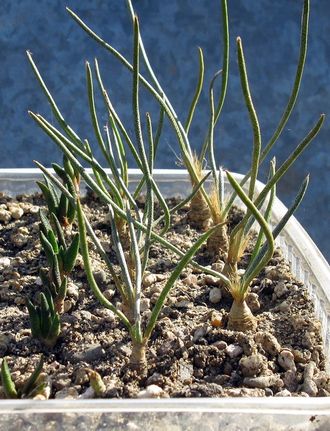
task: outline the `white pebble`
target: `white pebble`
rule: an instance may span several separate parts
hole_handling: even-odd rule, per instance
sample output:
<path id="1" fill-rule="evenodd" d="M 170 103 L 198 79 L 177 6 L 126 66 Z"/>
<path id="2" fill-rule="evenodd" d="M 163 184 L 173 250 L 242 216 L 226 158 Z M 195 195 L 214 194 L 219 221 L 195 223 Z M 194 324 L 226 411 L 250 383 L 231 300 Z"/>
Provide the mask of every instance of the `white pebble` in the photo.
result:
<path id="1" fill-rule="evenodd" d="M 243 349 L 240 345 L 236 344 L 229 344 L 225 350 L 225 351 L 228 355 L 230 358 L 234 358 L 242 354 L 243 353 Z"/>
<path id="2" fill-rule="evenodd" d="M 10 258 L 6 257 L 1 257 L 0 260 L 0 267 L 5 268 L 5 267 L 9 267 L 10 265 Z"/>
<path id="3" fill-rule="evenodd" d="M 31 214 L 35 214 L 38 213 L 39 209 L 39 207 L 37 206 L 33 206 L 35 205 L 31 206 L 29 209 L 29 211 Z"/>
<path id="4" fill-rule="evenodd" d="M 79 295 L 79 289 L 77 285 L 73 283 L 69 282 L 71 283 L 68 283 L 67 294 L 68 296 L 72 297 L 76 300 L 78 299 Z"/>
<path id="5" fill-rule="evenodd" d="M 294 360 L 294 356 L 290 350 L 286 349 L 283 349 L 278 356 L 278 362 L 281 367 L 286 370 L 290 370 L 294 372 L 296 372 L 296 368 Z"/>
<path id="6" fill-rule="evenodd" d="M 137 395 L 137 398 L 159 398 L 161 397 L 163 393 L 163 389 L 156 385 L 148 385 L 145 390 L 140 391 Z"/>
<path id="7" fill-rule="evenodd" d="M 291 397 L 291 393 L 286 389 L 283 390 L 275 394 L 275 397 Z"/>
<path id="8" fill-rule="evenodd" d="M 96 395 L 94 389 L 92 387 L 88 387 L 82 394 L 77 397 L 80 399 L 91 399 L 96 397 Z"/>
<path id="9" fill-rule="evenodd" d="M 254 355 L 244 357 L 240 359 L 239 365 L 243 376 L 246 377 L 254 377 L 260 374 L 260 373 L 263 369 L 265 365 L 265 357 L 264 357 L 260 354 L 252 354 Z"/>
<path id="10" fill-rule="evenodd" d="M 17 220 L 21 218 L 24 213 L 24 210 L 21 208 L 17 206 L 14 206 L 10 208 L 10 213 L 12 217 L 13 218 Z"/>
<path id="11" fill-rule="evenodd" d="M 0 209 L 0 221 L 5 222 L 3 223 L 8 223 L 11 219 L 11 213 L 8 211 L 4 209 Z"/>
<path id="12" fill-rule="evenodd" d="M 145 276 L 143 280 L 143 285 L 144 287 L 148 287 L 155 283 L 157 281 L 157 277 L 156 274 L 149 274 Z"/>
<path id="13" fill-rule="evenodd" d="M 280 298 L 284 296 L 289 290 L 284 281 L 281 281 L 277 283 L 274 289 L 274 296 L 278 298 Z"/>
<path id="14" fill-rule="evenodd" d="M 221 300 L 222 296 L 221 289 L 219 288 L 214 288 L 210 290 L 209 297 L 209 301 L 214 304 L 219 303 Z"/>

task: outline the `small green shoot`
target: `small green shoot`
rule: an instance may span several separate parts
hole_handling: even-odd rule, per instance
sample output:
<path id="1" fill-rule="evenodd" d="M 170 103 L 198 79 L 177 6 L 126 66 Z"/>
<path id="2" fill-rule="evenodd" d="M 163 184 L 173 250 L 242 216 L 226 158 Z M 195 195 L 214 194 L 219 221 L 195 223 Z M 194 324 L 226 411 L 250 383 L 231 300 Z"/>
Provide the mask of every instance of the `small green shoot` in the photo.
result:
<path id="1" fill-rule="evenodd" d="M 40 238 L 41 244 L 46 256 L 49 266 L 48 274 L 42 268 L 40 275 L 44 286 L 51 292 L 55 306 L 55 310 L 62 314 L 66 293 L 68 280 L 68 276 L 73 269 L 75 264 L 79 249 L 79 233 L 75 234 L 72 239 L 71 243 L 68 247 L 62 227 L 56 215 L 51 212 L 51 218 L 54 230 L 44 211 L 40 210 Z"/>
<path id="2" fill-rule="evenodd" d="M 36 181 L 43 194 L 48 208 L 49 214 L 54 214 L 57 218 L 62 226 L 65 227 L 70 226 L 73 222 L 75 218 L 75 209 L 66 196 L 62 193 L 44 176 L 44 182 Z M 74 169 L 68 159 L 64 155 L 63 160 L 64 168 L 54 163 L 52 165 L 53 169 L 62 181 L 64 186 L 74 195 L 79 191 L 80 177 L 78 173 Z"/>
<path id="3" fill-rule="evenodd" d="M 56 343 L 61 331 L 60 317 L 59 313 L 55 309 L 53 299 L 49 290 L 44 290 L 46 291 L 39 294 L 39 304 L 35 304 L 27 298 L 26 303 L 28 309 L 30 320 L 32 336 L 40 341 L 48 347 L 52 348 Z"/>
<path id="4" fill-rule="evenodd" d="M 6 398 L 10 399 L 27 398 L 32 398 L 37 395 L 43 392 L 45 386 L 45 382 L 41 378 L 41 374 L 44 362 L 42 357 L 41 357 L 34 371 L 23 386 L 21 388 L 17 388 L 12 378 L 11 373 L 5 358 L 2 360 L 1 369 L 0 375 L 3 388 Z"/>

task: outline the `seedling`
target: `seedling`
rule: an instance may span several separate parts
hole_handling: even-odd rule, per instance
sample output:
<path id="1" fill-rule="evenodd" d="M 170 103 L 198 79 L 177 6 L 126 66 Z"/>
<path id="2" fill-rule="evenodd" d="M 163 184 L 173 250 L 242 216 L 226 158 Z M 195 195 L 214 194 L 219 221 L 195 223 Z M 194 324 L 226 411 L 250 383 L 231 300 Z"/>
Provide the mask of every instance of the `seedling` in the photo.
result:
<path id="1" fill-rule="evenodd" d="M 68 277 L 75 264 L 79 248 L 79 234 L 75 234 L 70 245 L 67 245 L 64 233 L 61 225 L 57 217 L 54 213 L 50 214 L 54 227 L 54 230 L 44 211 L 40 209 L 40 240 L 49 265 L 49 270 L 40 269 L 40 277 L 42 282 L 43 290 L 39 295 L 39 303 L 34 303 L 29 299 L 25 300 L 28 308 L 30 320 L 32 336 L 38 339 L 48 347 L 54 346 L 61 332 L 60 315 L 64 310 L 64 301 L 67 293 Z M 75 212 L 75 206 L 63 195 Z"/>
<path id="2" fill-rule="evenodd" d="M 110 204 L 109 209 L 109 215 L 111 227 L 112 242 L 120 268 L 120 275 L 115 274 L 111 263 L 107 261 L 108 267 L 113 276 L 114 282 L 122 300 L 121 310 L 106 299 L 98 287 L 93 275 L 89 256 L 86 233 L 85 219 L 83 215 L 81 203 L 77 200 L 77 210 L 80 236 L 81 240 L 81 253 L 83 257 L 85 270 L 89 284 L 96 296 L 102 304 L 113 311 L 124 324 L 128 330 L 132 340 L 131 367 L 137 369 L 144 375 L 147 366 L 146 359 L 146 347 L 163 305 L 170 290 L 179 276 L 182 270 L 190 261 L 195 253 L 212 232 L 210 231 L 201 236 L 197 241 L 182 257 L 163 288 L 149 317 L 143 329 L 140 306 L 143 275 L 148 263 L 149 250 L 153 242 L 152 231 L 155 226 L 154 213 L 153 179 L 152 175 L 154 160 L 154 145 L 151 120 L 147 114 L 149 152 L 147 158 L 141 127 L 139 103 L 139 42 L 138 20 L 135 18 L 134 29 L 134 46 L 133 101 L 133 110 L 135 121 L 135 130 L 137 146 L 146 185 L 146 202 L 142 219 L 145 224 L 144 232 L 140 229 L 135 229 L 131 208 L 128 203 L 126 210 L 126 220 L 129 228 L 131 243 L 129 253 L 125 255 L 122 244 L 116 224 L 114 210 Z M 135 202 L 132 196 L 126 202 Z"/>
<path id="3" fill-rule="evenodd" d="M 252 281 L 265 267 L 273 255 L 275 240 L 286 224 L 289 219 L 301 203 L 308 185 L 309 177 L 304 180 L 294 202 L 273 230 L 272 232 L 267 222 L 275 196 L 275 173 L 267 185 L 260 194 L 255 205 L 229 172 L 227 172 L 227 178 L 235 191 L 247 208 L 247 213 L 241 222 L 235 227 L 230 236 L 230 246 L 227 261 L 225 267 L 225 271 L 228 281 L 224 284 L 234 299 L 229 315 L 228 328 L 241 331 L 252 330 L 256 329 L 256 321 L 245 301 L 247 295 Z M 247 239 L 253 220 L 256 220 L 260 227 L 259 235 L 254 247 L 250 261 L 245 271 L 244 275 L 240 276 L 237 269 L 237 264 Z M 271 186 L 272 190 L 264 217 L 257 208 Z M 267 239 L 261 247 L 263 235 Z"/>
<path id="4" fill-rule="evenodd" d="M 255 323 L 252 315 L 245 302 L 246 296 L 249 290 L 249 286 L 254 277 L 261 271 L 271 258 L 274 247 L 274 239 L 267 225 L 267 221 L 271 218 L 271 211 L 276 192 L 276 186 L 278 182 L 303 151 L 311 142 L 320 129 L 324 120 L 324 115 L 322 115 L 316 125 L 290 155 L 286 161 L 276 170 L 275 159 L 271 161 L 269 177 L 266 185 L 257 197 L 255 191 L 261 155 L 261 134 L 258 120 L 250 92 L 241 38 L 237 38 L 237 44 L 238 62 L 242 87 L 253 130 L 254 139 L 251 168 L 249 175 L 249 187 L 246 195 L 231 175 L 227 173 L 228 178 L 234 190 L 234 195 L 238 194 L 248 208 L 247 213 L 243 219 L 230 234 L 228 242 L 228 251 L 223 257 L 225 261 L 225 265 L 223 273 L 230 281 L 228 288 L 234 299 L 233 307 L 230 314 L 229 328 L 242 330 L 254 328 Z M 238 275 L 237 266 L 245 250 L 252 227 L 255 218 L 260 225 L 260 231 L 246 273 L 241 279 Z M 223 174 L 221 168 L 217 177 L 214 163 L 212 163 L 213 176 L 217 182 L 216 197 L 215 201 L 218 209 L 217 218 L 212 218 L 216 221 L 224 221 L 223 204 Z M 293 205 L 288 212 L 291 216 L 299 205 L 305 193 L 308 183 L 308 176 L 303 182 Z M 268 196 L 269 200 L 263 217 L 259 211 Z M 276 227 L 275 236 L 282 230 L 288 218 Z M 265 245 L 260 249 L 264 235 L 268 239 Z M 209 240 L 209 245 L 218 246 L 212 237 Z M 213 145 L 213 138 L 211 132 L 210 141 L 212 151 Z M 211 110 L 213 113 L 213 98 L 211 92 Z M 225 207 L 229 210 L 229 206 Z"/>
<path id="5" fill-rule="evenodd" d="M 49 269 L 48 273 L 44 270 L 40 271 L 41 279 L 45 288 L 49 290 L 53 298 L 55 306 L 55 310 L 62 313 L 67 289 L 68 276 L 74 267 L 79 248 L 79 233 L 74 235 L 70 246 L 68 246 L 61 226 L 55 214 L 51 212 L 51 218 L 56 229 L 53 229 L 45 213 L 40 209 L 40 238 L 41 244 L 49 264 Z M 75 210 L 74 206 L 70 203 L 74 209 Z"/>
<path id="6" fill-rule="evenodd" d="M 87 372 L 89 377 L 90 385 L 90 386 L 93 390 L 96 397 L 100 397 L 103 396 L 106 391 L 106 387 L 104 383 L 100 374 L 94 370 L 90 369 L 86 369 Z"/>
<path id="7" fill-rule="evenodd" d="M 44 292 L 39 293 L 39 304 L 37 305 L 32 303 L 31 300 L 27 299 L 26 303 L 29 313 L 32 336 L 40 341 L 48 347 L 52 348 L 55 344 L 61 332 L 60 317 L 59 313 L 55 309 L 52 295 L 47 288 Z"/>
<path id="8" fill-rule="evenodd" d="M 98 286 L 93 275 L 92 267 L 90 261 L 87 243 L 86 230 L 81 204 L 78 199 L 77 205 L 78 211 L 78 218 L 81 241 L 81 253 L 83 257 L 85 270 L 89 284 L 95 295 L 102 305 L 113 311 L 126 327 L 128 330 L 132 340 L 132 351 L 130 361 L 131 367 L 138 370 L 143 374 L 146 372 L 147 363 L 146 360 L 146 348 L 148 341 L 155 326 L 163 305 L 172 287 L 186 265 L 188 265 L 193 256 L 209 236 L 212 232 L 212 229 L 202 235 L 178 263 L 162 290 L 147 322 L 143 330 L 141 323 L 141 317 L 140 304 L 143 273 L 143 269 L 146 265 L 146 250 L 141 258 L 137 237 L 132 219 L 127 211 L 127 218 L 130 230 L 131 240 L 131 249 L 129 262 L 127 262 L 114 221 L 114 213 L 110 206 L 109 211 L 111 222 L 113 244 L 115 249 L 121 272 L 119 277 L 116 275 L 113 280 L 122 299 L 122 307 L 120 309 L 105 298 Z M 108 262 L 108 267 L 111 273 L 115 272 Z"/>
<path id="9" fill-rule="evenodd" d="M 47 385 L 47 383 L 41 374 L 43 366 L 43 357 L 41 357 L 34 371 L 23 386 L 21 388 L 17 388 L 12 378 L 11 373 L 5 358 L 2 360 L 1 369 L 1 379 L 2 385 L 6 398 L 12 399 L 23 398 L 32 398 L 39 394 L 43 393 Z"/>
<path id="10" fill-rule="evenodd" d="M 54 214 L 62 226 L 66 227 L 72 224 L 75 218 L 75 209 L 66 196 L 62 193 L 44 176 L 44 182 L 36 181 L 41 190 L 45 199 L 48 208 L 49 214 Z M 74 195 L 79 191 L 80 178 L 78 173 L 74 169 L 66 157 L 64 155 L 63 160 L 64 168 L 54 163 L 52 165 L 53 169 L 61 179 L 65 187 Z"/>

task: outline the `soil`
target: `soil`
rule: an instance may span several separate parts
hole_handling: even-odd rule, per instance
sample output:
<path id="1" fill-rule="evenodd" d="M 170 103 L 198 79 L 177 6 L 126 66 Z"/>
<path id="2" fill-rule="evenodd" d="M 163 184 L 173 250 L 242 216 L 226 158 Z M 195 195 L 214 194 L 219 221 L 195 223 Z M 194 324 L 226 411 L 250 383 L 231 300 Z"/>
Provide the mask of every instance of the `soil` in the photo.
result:
<path id="1" fill-rule="evenodd" d="M 147 352 L 148 376 L 142 379 L 128 368 L 131 346 L 130 339 L 126 330 L 113 313 L 100 305 L 87 285 L 82 260 L 79 255 L 71 277 L 62 321 L 62 333 L 54 349 L 48 349 L 31 337 L 29 318 L 25 303 L 26 297 L 35 298 L 41 289 L 39 271 L 47 262 L 40 245 L 38 208 L 44 204 L 39 193 L 31 196 L 23 195 L 14 198 L 0 194 L 0 357 L 6 357 L 17 387 L 24 383 L 43 353 L 45 361 L 43 370 L 49 377 L 50 398 L 85 398 L 95 396 L 90 387 L 89 370 L 95 370 L 101 375 L 105 386 L 103 398 L 282 396 L 330 396 L 330 377 L 325 371 L 326 361 L 323 350 L 319 322 L 314 316 L 314 309 L 305 287 L 290 274 L 289 266 L 278 249 L 261 275 L 252 282 L 248 303 L 258 321 L 257 331 L 244 333 L 226 330 L 226 322 L 232 299 L 215 278 L 189 267 L 182 274 L 170 293 L 149 343 Z M 147 318 L 158 295 L 176 263 L 175 255 L 156 244 L 151 251 L 148 272 L 144 280 L 142 304 L 143 319 Z M 107 208 L 90 194 L 84 204 L 88 218 L 106 250 L 112 256 L 109 225 L 106 220 Z M 183 208 L 172 218 L 172 228 L 166 235 L 168 240 L 183 250 L 191 246 L 200 233 L 186 224 L 187 208 Z M 95 278 L 107 297 L 117 304 L 121 301 L 104 264 L 90 243 Z M 202 248 L 196 258 L 201 263 L 221 271 L 222 261 L 213 263 Z M 241 219 L 242 211 L 235 209 L 230 216 L 230 229 Z M 239 268 L 243 271 L 253 242 L 252 238 Z M 177 201 L 171 198 L 168 205 L 174 205 Z M 0 399 L 5 397 L 0 386 Z M 73 225 L 72 234 L 78 229 Z"/>

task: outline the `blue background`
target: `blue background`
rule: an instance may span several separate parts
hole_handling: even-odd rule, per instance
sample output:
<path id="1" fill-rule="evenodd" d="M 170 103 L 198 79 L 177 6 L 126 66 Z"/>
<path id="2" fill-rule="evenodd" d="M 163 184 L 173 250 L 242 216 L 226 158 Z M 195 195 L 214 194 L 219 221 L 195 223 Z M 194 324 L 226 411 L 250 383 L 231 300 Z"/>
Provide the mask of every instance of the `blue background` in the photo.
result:
<path id="1" fill-rule="evenodd" d="M 124 0 L 67 1 L 61 0 L 1 0 L 0 5 L 0 47 L 1 57 L 0 80 L 0 167 L 32 167 L 34 158 L 47 165 L 60 159 L 60 155 L 50 141 L 28 116 L 27 109 L 39 112 L 53 122 L 53 115 L 28 63 L 25 52 L 29 49 L 65 118 L 80 135 L 95 143 L 90 123 L 87 102 L 84 63 L 98 57 L 105 82 L 117 110 L 130 132 L 132 123 L 131 114 L 130 74 L 109 54 L 88 37 L 67 14 L 65 6 L 69 6 L 107 41 L 131 60 L 132 32 L 130 18 Z M 276 127 L 287 101 L 294 78 L 299 49 L 300 23 L 303 0 L 228 0 L 231 31 L 231 57 L 228 93 L 219 127 L 216 132 L 217 162 L 231 170 L 244 173 L 249 167 L 252 140 L 252 134 L 239 83 L 235 47 L 236 35 L 242 36 L 253 100 L 259 116 L 264 144 L 268 141 Z M 221 66 L 222 54 L 220 1 L 211 0 L 136 0 L 132 1 L 140 20 L 141 30 L 152 65 L 178 114 L 184 121 L 197 77 L 197 45 L 204 49 L 206 68 L 206 88 L 211 77 Z M 322 112 L 330 113 L 330 2 L 325 0 L 312 1 L 311 10 L 309 47 L 302 86 L 295 110 L 275 148 L 279 164 L 312 127 Z M 330 133 L 329 118 L 315 140 L 282 181 L 278 189 L 278 195 L 286 205 L 290 204 L 304 176 L 309 172 L 312 178 L 305 200 L 297 213 L 297 217 L 329 260 L 330 254 L 328 231 L 330 194 L 329 187 L 329 141 Z M 156 167 L 175 168 L 178 161 L 179 150 L 173 134 L 166 128 L 160 146 Z M 196 149 L 200 148 L 206 130 L 209 111 L 205 92 L 190 132 L 191 143 Z M 150 97 L 142 91 L 141 97 L 146 96 L 141 111 L 149 110 L 155 121 L 159 112 Z M 106 123 L 105 111 L 100 100 L 98 106 L 101 120 Z M 259 178 L 264 179 L 268 168 L 266 163 Z"/>

